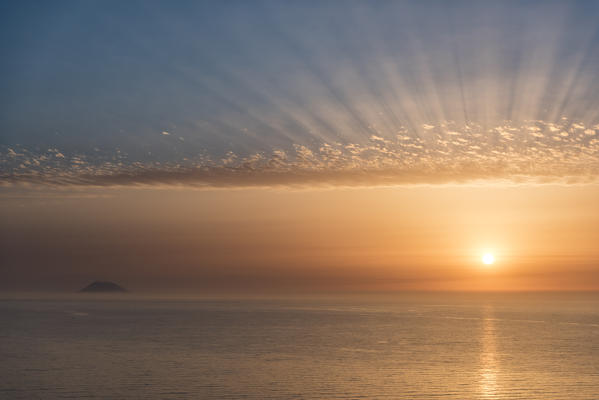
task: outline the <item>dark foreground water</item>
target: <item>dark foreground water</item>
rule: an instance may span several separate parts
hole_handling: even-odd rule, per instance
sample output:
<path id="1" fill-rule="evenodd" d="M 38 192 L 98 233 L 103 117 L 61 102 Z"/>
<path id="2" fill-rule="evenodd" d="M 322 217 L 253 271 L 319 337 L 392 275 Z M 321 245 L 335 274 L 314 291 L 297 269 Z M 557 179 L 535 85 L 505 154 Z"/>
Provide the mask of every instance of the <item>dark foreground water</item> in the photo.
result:
<path id="1" fill-rule="evenodd" d="M 597 295 L 479 295 L 413 295 L 378 301 L 365 298 L 352 300 L 190 301 L 89 299 L 83 295 L 61 300 L 0 300 L 0 398 L 46 399 L 65 398 L 164 399 L 175 398 L 214 399 L 221 398 L 319 398 L 492 399 L 599 399 L 599 303 Z"/>

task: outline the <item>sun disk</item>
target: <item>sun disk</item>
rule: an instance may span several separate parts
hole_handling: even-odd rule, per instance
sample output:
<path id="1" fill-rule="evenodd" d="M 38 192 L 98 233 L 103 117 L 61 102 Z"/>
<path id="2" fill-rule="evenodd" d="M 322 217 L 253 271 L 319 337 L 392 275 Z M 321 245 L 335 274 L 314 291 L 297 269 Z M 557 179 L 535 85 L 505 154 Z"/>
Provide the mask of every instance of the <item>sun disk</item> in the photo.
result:
<path id="1" fill-rule="evenodd" d="M 482 257 L 482 262 L 487 265 L 490 265 L 494 263 L 495 259 L 494 255 L 490 253 L 485 253 Z"/>

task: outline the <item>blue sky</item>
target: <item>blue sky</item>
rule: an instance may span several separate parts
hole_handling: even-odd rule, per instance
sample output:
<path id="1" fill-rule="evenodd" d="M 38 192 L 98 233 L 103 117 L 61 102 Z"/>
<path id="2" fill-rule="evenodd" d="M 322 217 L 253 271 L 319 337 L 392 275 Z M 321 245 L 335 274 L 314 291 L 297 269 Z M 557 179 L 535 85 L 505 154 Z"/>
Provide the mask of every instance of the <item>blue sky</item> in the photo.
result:
<path id="1" fill-rule="evenodd" d="M 170 181 L 205 184 L 283 184 L 294 181 L 431 183 L 486 178 L 595 179 L 598 170 L 599 98 L 599 2 L 383 2 L 307 2 L 27 1 L 2 4 L 0 83 L 0 159 L 3 183 L 101 184 Z"/>

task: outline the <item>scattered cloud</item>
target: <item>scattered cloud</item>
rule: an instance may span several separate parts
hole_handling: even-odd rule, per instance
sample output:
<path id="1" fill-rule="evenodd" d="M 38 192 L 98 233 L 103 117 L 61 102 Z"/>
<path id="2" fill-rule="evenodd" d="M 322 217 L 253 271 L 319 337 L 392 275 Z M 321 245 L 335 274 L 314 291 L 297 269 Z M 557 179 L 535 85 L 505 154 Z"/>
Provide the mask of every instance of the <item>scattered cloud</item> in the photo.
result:
<path id="1" fill-rule="evenodd" d="M 195 156 L 176 154 L 165 161 L 149 152 L 146 157 L 136 158 L 118 149 L 111 152 L 70 153 L 53 147 L 42 153 L 22 147 L 0 150 L 0 185 L 107 186 L 151 185 L 186 185 L 204 187 L 287 186 L 341 185 L 356 186 L 462 183 L 480 180 L 500 180 L 516 182 L 596 182 L 599 176 L 599 141 L 594 139 L 595 130 L 589 129 L 567 132 L 567 120 L 560 124 L 538 121 L 515 124 L 507 121 L 499 126 L 488 128 L 472 123 L 467 126 L 460 126 L 450 121 L 443 121 L 451 140 L 439 134 L 424 138 L 408 130 L 391 141 L 373 134 L 366 141 L 353 143 L 323 142 L 310 145 L 298 144 L 256 152 L 228 151 L 220 157 L 200 151 Z M 549 136 L 540 133 L 544 131 L 555 133 Z"/>

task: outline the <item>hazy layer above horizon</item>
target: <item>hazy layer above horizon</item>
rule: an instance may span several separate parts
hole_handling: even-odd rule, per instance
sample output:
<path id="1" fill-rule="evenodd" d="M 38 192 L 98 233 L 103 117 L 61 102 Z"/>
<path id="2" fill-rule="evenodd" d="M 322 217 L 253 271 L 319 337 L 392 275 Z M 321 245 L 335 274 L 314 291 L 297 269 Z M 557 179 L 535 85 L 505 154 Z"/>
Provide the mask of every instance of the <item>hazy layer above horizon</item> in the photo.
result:
<path id="1" fill-rule="evenodd" d="M 2 249 L 1 289 L 6 290 L 78 290 L 95 280 L 111 280 L 133 291 L 157 290 L 208 293 L 269 293 L 409 290 L 580 290 L 599 289 L 598 271 L 599 209 L 596 205 L 599 189 L 595 186 L 477 186 L 380 188 L 290 191 L 286 190 L 117 190 L 34 192 L 2 198 L 0 237 Z M 491 267 L 483 265 L 480 258 L 486 250 L 494 253 L 497 261 Z"/>

